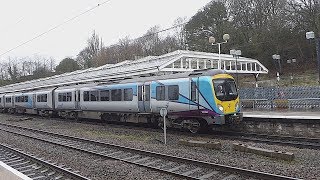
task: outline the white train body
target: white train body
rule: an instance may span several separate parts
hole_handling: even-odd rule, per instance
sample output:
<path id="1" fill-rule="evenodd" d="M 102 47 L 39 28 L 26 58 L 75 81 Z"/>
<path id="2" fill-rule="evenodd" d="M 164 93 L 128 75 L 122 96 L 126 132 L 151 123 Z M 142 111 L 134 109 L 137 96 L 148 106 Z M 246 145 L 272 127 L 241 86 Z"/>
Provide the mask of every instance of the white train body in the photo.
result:
<path id="1" fill-rule="evenodd" d="M 4 99 L 5 94 L 0 94 L 0 109 L 3 111 L 5 107 L 5 97 Z"/>
<path id="2" fill-rule="evenodd" d="M 132 79 L 106 84 L 88 84 L 60 87 L 56 88 L 19 93 L 0 95 L 0 109 L 9 110 L 11 111 L 16 110 L 23 113 L 28 109 L 32 109 L 41 115 L 57 114 L 62 117 L 69 118 L 93 118 L 108 121 L 140 122 L 161 124 L 162 119 L 159 113 L 161 108 L 166 108 L 168 112 L 168 126 L 188 127 L 190 129 L 202 126 L 209 126 L 215 124 L 225 124 L 228 119 L 237 118 L 241 120 L 242 116 L 239 106 L 239 99 L 233 78 L 229 75 L 221 73 L 221 71 L 216 71 L 208 75 L 192 76 L 188 73 L 175 75 L 166 76 L 148 77 L 136 79 Z M 229 94 L 216 93 L 218 86 L 228 87 Z"/>
<path id="3" fill-rule="evenodd" d="M 36 97 L 35 108 L 39 110 L 53 110 L 55 108 L 54 105 L 54 98 L 53 100 L 54 94 L 53 94 L 55 87 L 54 89 L 50 89 L 38 91 L 34 92 L 34 93 Z"/>

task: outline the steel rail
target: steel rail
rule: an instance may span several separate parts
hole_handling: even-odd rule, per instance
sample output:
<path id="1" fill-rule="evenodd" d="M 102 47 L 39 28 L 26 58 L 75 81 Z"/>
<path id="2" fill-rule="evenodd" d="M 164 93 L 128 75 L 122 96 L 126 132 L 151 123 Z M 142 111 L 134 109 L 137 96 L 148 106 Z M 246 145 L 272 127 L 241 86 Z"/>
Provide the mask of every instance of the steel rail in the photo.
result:
<path id="1" fill-rule="evenodd" d="M 70 171 L 70 168 L 64 168 L 61 166 L 56 165 L 52 163 L 50 163 L 39 158 L 16 149 L 0 143 L 0 151 L 1 153 L 0 160 L 17 170 L 23 172 L 27 176 L 33 179 L 61 179 L 59 178 L 65 179 L 86 180 L 90 180 L 89 179 L 85 177 L 74 172 Z"/>
<path id="2" fill-rule="evenodd" d="M 318 138 L 297 137 L 293 136 L 287 136 L 273 135 L 254 133 L 244 133 L 240 132 L 224 131 L 219 131 L 214 133 L 217 134 L 227 137 L 232 137 L 233 139 L 237 139 L 247 141 L 251 141 L 264 143 L 273 144 L 287 145 L 301 148 L 320 149 L 320 139 Z"/>
<path id="3" fill-rule="evenodd" d="M 214 176 L 220 176 L 220 178 L 233 177 L 242 178 L 244 175 L 246 178 L 253 177 L 263 179 L 273 179 L 277 180 L 284 179 L 298 179 L 296 178 L 290 177 L 251 170 L 224 165 L 186 158 L 159 153 L 133 148 L 103 142 L 95 140 L 91 140 L 83 138 L 55 133 L 18 126 L 0 123 L 0 125 L 6 126 L 12 128 L 16 128 L 37 133 L 33 136 L 24 134 L 20 132 L 16 132 L 0 128 L 0 130 L 19 135 L 39 140 L 45 142 L 65 147 L 103 157 L 117 160 L 162 172 L 176 176 L 189 179 L 205 179 Z M 41 139 L 42 134 L 53 136 L 55 140 L 51 140 L 47 137 Z M 98 146 L 103 147 L 103 148 L 97 151 Z M 89 149 L 93 145 L 94 149 Z M 63 139 L 57 142 L 59 138 Z M 162 162 L 164 164 L 159 164 L 158 162 Z M 110 149 L 102 149 L 107 147 Z"/>

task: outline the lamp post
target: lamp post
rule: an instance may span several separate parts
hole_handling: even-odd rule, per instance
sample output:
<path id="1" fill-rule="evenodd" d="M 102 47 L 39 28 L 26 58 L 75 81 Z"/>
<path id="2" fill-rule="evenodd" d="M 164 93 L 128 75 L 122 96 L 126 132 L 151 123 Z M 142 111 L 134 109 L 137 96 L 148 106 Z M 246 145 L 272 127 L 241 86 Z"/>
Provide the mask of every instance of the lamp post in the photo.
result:
<path id="1" fill-rule="evenodd" d="M 211 43 L 213 45 L 218 45 L 218 52 L 219 56 L 218 69 L 221 69 L 221 44 L 227 43 L 230 38 L 230 35 L 228 34 L 224 34 L 223 36 L 224 42 L 216 43 L 215 42 L 215 38 L 213 36 L 209 37 L 209 43 Z"/>
<path id="2" fill-rule="evenodd" d="M 292 85 L 294 81 L 293 74 L 293 68 L 292 68 L 294 63 L 296 63 L 296 59 L 291 59 L 287 60 L 288 65 L 289 63 L 291 74 L 290 76 L 291 82 Z"/>
<path id="3" fill-rule="evenodd" d="M 210 45 L 218 45 L 218 50 L 219 58 L 218 69 L 221 69 L 221 44 L 227 43 L 230 38 L 230 35 L 228 34 L 224 34 L 223 37 L 224 42 L 216 43 L 216 41 L 215 37 L 211 36 L 210 36 L 208 40 L 210 41 L 208 42 L 212 44 Z M 202 30 L 202 32 L 207 32 L 211 34 L 211 35 L 215 34 L 211 31 L 209 30 Z"/>
<path id="4" fill-rule="evenodd" d="M 236 80 L 238 85 L 238 89 L 239 89 L 239 85 L 238 72 L 238 65 L 237 60 L 239 57 L 240 55 L 241 57 L 241 50 L 239 50 L 231 49 L 230 52 L 231 56 L 232 54 L 233 56 L 236 60 L 235 68 L 236 72 Z"/>
<path id="5" fill-rule="evenodd" d="M 280 55 L 276 54 L 272 55 L 273 60 L 276 61 L 277 61 L 278 65 L 278 67 L 276 64 L 277 74 L 277 80 L 279 83 L 280 79 L 280 75 L 282 71 L 281 68 L 281 66 Z"/>
<path id="6" fill-rule="evenodd" d="M 317 60 L 318 66 L 318 72 L 319 78 L 318 76 L 318 81 L 320 84 L 320 37 L 316 38 L 314 32 L 312 31 L 308 32 L 306 32 L 306 39 L 310 40 L 315 39 L 316 43 Z"/>

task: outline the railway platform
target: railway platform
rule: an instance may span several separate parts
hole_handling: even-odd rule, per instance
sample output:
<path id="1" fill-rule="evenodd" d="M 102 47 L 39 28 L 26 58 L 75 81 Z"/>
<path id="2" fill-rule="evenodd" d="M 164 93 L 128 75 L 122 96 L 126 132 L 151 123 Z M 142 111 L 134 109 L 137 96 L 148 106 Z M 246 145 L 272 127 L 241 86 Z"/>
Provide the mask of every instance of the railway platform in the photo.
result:
<path id="1" fill-rule="evenodd" d="M 244 131 L 255 133 L 260 133 L 280 135 L 294 136 L 303 137 L 320 138 L 320 111 L 303 111 L 281 110 L 251 110 L 243 109 L 243 118 L 244 116 L 243 122 L 240 128 L 243 132 Z"/>
<path id="2" fill-rule="evenodd" d="M 273 119 L 290 119 L 301 120 L 305 119 L 310 120 L 320 120 L 320 111 L 295 111 L 281 110 L 283 111 L 277 110 L 269 110 L 271 111 L 263 110 L 260 111 L 256 110 L 250 110 L 244 109 L 243 112 L 243 117 L 246 118 L 254 118 Z"/>
<path id="3" fill-rule="evenodd" d="M 4 163 L 5 162 L 0 161 L 0 179 L 15 180 L 33 180 L 20 172 Z"/>

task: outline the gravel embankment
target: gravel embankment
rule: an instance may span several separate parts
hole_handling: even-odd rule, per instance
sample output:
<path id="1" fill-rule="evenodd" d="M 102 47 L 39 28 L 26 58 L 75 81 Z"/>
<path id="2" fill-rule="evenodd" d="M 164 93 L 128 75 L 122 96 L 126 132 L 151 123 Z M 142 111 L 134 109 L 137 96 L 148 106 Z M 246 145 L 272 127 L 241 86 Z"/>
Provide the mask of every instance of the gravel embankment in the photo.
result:
<path id="1" fill-rule="evenodd" d="M 240 142 L 236 140 L 211 139 L 204 137 L 183 135 L 169 133 L 167 139 L 168 144 L 166 146 L 157 140 L 162 140 L 163 135 L 160 131 L 156 131 L 146 128 L 127 127 L 115 125 L 96 125 L 92 124 L 71 122 L 47 118 L 33 117 L 33 120 L 15 121 L 22 117 L 18 116 L 5 114 L 0 114 L 0 122 L 8 123 L 60 133 L 88 138 L 131 147 L 190 158 L 242 168 L 250 169 L 270 173 L 306 179 L 316 179 L 320 177 L 320 151 L 314 150 L 263 144 L 259 143 L 241 142 L 253 146 L 282 151 L 291 152 L 295 154 L 295 160 L 291 162 L 235 151 L 232 150 L 232 143 Z M 0 131 L 0 142 L 4 142 L 33 153 L 41 155 L 79 171 L 83 175 L 93 179 L 172 179 L 174 177 L 117 161 L 103 159 L 63 148 L 58 148 L 49 144 L 38 142 L 28 139 L 11 135 Z M 189 139 L 207 141 L 218 141 L 222 143 L 223 147 L 221 151 L 197 147 L 192 147 L 182 146 L 178 144 L 178 139 Z"/>

